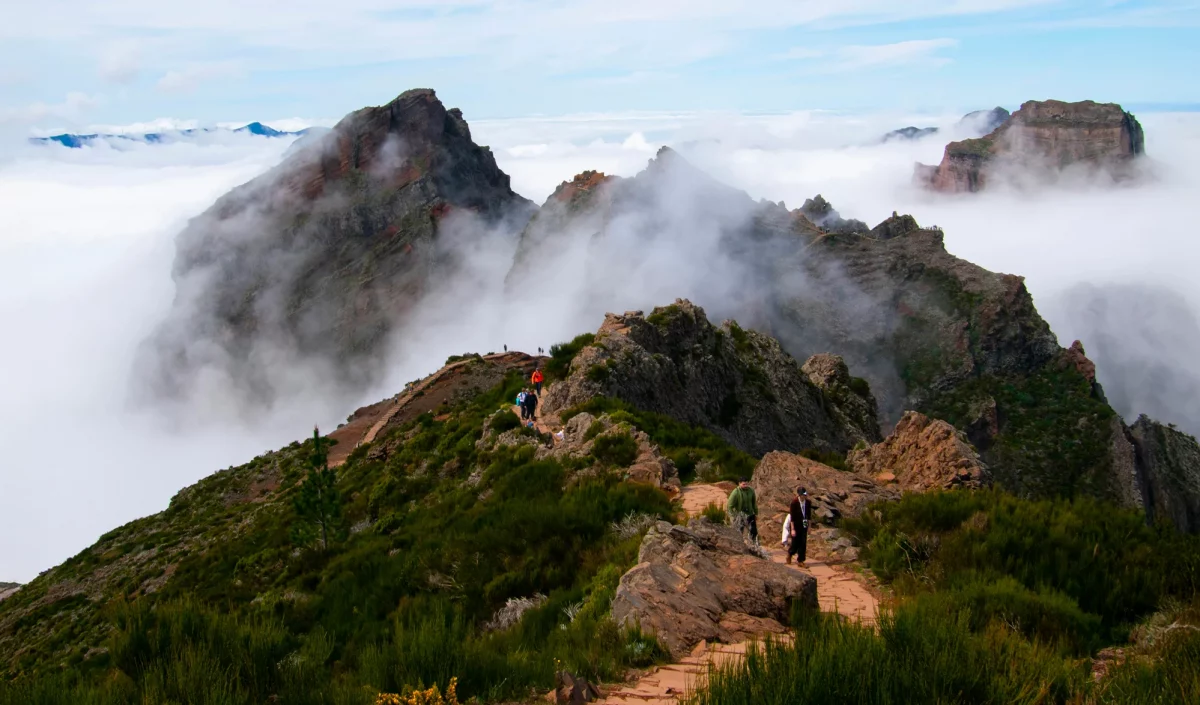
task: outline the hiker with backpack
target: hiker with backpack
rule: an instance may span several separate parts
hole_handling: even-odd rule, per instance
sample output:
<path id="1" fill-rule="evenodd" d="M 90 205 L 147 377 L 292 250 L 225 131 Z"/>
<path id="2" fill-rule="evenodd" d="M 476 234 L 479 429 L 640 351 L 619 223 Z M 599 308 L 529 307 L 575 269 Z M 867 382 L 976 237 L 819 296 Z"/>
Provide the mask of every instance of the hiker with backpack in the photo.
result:
<path id="1" fill-rule="evenodd" d="M 807 536 L 812 510 L 811 503 L 808 498 L 806 488 L 798 487 L 789 506 L 789 512 L 786 520 L 785 535 L 789 540 L 786 563 L 791 564 L 793 555 L 797 557 L 797 562 L 803 564 L 806 560 Z"/>
<path id="2" fill-rule="evenodd" d="M 516 404 L 520 410 L 520 416 L 523 421 L 527 418 L 526 391 L 522 389 L 518 394 L 516 398 Z"/>
<path id="3" fill-rule="evenodd" d="M 536 409 L 538 402 L 538 396 L 532 391 L 527 391 L 524 401 L 525 408 L 527 412 L 527 418 L 531 421 L 536 418 Z"/>
<path id="4" fill-rule="evenodd" d="M 534 370 L 531 376 L 531 380 L 535 387 L 536 393 L 540 395 L 542 384 L 544 380 L 544 376 L 540 368 Z"/>
<path id="5" fill-rule="evenodd" d="M 727 512 L 733 525 L 741 531 L 748 529 L 751 542 L 757 543 L 758 539 L 757 520 L 757 505 L 755 491 L 750 485 L 747 479 L 743 477 L 738 486 L 729 496 L 727 502 Z"/>

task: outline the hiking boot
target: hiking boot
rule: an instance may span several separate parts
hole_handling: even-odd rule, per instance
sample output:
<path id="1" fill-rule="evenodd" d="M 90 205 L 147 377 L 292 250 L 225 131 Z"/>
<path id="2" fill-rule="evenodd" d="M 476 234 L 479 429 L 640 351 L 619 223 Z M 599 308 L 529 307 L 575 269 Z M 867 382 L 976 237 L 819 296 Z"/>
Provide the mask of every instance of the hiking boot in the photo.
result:
<path id="1" fill-rule="evenodd" d="M 792 557 L 790 554 L 786 556 L 786 564 L 790 565 L 792 562 Z"/>

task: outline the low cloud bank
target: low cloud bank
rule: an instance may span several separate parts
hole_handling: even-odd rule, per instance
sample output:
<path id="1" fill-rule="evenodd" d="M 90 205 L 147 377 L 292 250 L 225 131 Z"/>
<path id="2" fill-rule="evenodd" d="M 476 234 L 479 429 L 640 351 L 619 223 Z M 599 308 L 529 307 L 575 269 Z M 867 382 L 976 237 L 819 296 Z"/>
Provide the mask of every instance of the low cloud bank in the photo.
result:
<path id="1" fill-rule="evenodd" d="M 305 435 L 314 421 L 330 428 L 353 409 L 353 402 L 321 393 L 300 393 L 251 422 L 223 407 L 220 394 L 171 416 L 127 405 L 135 350 L 168 309 L 175 292 L 170 277 L 176 232 L 223 193 L 277 163 L 290 143 L 232 136 L 199 144 L 146 145 L 130 150 L 15 147 L 0 167 L 0 304 L 11 342 L 0 353 L 6 379 L 0 433 L 9 453 L 0 482 L 0 579 L 24 580 L 77 551 L 114 526 L 162 508 L 175 491 L 205 475 Z M 1154 179 L 1116 189 L 1069 183 L 1039 192 L 997 190 L 963 198 L 924 193 L 911 185 L 913 162 L 937 163 L 961 116 L 851 115 L 815 112 L 758 116 L 669 114 L 598 116 L 470 122 L 477 142 L 490 145 L 518 192 L 541 203 L 559 183 L 588 168 L 633 177 L 664 143 L 719 181 L 793 208 L 820 192 L 845 216 L 875 224 L 896 210 L 945 229 L 949 251 L 990 269 L 1021 274 L 1063 343 L 1081 337 L 1118 409 L 1126 415 L 1146 412 L 1197 433 L 1200 421 L 1184 385 L 1131 383 L 1139 369 L 1152 369 L 1154 379 L 1175 379 L 1200 357 L 1200 337 L 1191 333 L 1200 301 L 1200 282 L 1192 271 L 1200 246 L 1186 231 L 1200 213 L 1200 115 L 1142 115 Z M 643 308 L 701 289 L 712 316 L 722 316 L 721 304 L 745 293 L 746 275 L 705 259 L 720 250 L 704 226 L 715 214 L 671 207 L 692 202 L 687 194 L 658 193 L 661 222 L 630 217 L 610 231 L 628 240 L 598 251 L 580 238 L 534 251 L 532 267 L 517 281 L 504 281 L 518 246 L 514 235 L 473 238 L 479 223 L 449 218 L 440 237 L 441 246 L 466 251 L 462 275 L 446 283 L 421 308 L 384 381 L 358 401 L 373 401 L 439 366 L 450 353 L 545 347 L 597 326 L 604 309 Z M 942 127 L 940 134 L 913 141 L 878 141 L 888 130 L 910 125 Z M 676 255 L 690 243 L 696 261 L 681 263 Z"/>

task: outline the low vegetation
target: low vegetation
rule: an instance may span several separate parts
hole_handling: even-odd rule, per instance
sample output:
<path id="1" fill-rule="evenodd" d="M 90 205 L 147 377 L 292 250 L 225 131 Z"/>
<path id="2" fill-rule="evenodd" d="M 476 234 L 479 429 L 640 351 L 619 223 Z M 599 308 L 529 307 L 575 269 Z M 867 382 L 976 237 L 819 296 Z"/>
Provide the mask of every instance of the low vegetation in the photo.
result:
<path id="1" fill-rule="evenodd" d="M 547 383 L 566 378 L 569 373 L 571 364 L 577 354 L 584 348 L 592 344 L 595 339 L 595 335 L 591 333 L 585 333 L 576 337 L 569 342 L 552 345 L 550 349 L 550 356 L 543 366 L 543 370 Z"/>
<path id="2" fill-rule="evenodd" d="M 646 433 L 665 455 L 673 461 L 684 484 L 697 478 L 706 481 L 734 480 L 751 475 L 757 461 L 754 457 L 734 447 L 723 439 L 705 429 L 680 422 L 666 415 L 639 410 L 619 399 L 611 397 L 597 397 L 583 404 L 563 412 L 561 419 L 565 422 L 584 411 L 596 415 L 608 414 L 614 423 L 625 422 Z"/>
<path id="3" fill-rule="evenodd" d="M 656 641 L 612 622 L 608 608 L 621 574 L 634 563 L 646 521 L 632 531 L 614 531 L 628 517 L 673 518 L 668 497 L 655 487 L 623 482 L 619 472 L 601 469 L 567 482 L 570 470 L 554 460 L 535 460 L 533 447 L 480 445 L 485 421 L 510 401 L 524 380 L 516 373 L 498 387 L 435 418 L 428 413 L 373 445 L 381 454 L 358 448 L 336 472 L 336 492 L 329 492 L 320 437 L 291 449 L 279 490 L 266 504 L 211 502 L 202 490 L 191 494 L 154 519 L 166 527 L 185 519 L 210 531 L 206 550 L 185 553 L 162 589 L 127 603 L 122 593 L 109 595 L 106 609 L 94 611 L 108 635 L 63 671 L 47 649 L 18 662 L 15 678 L 0 686 L 0 705 L 68 703 L 264 703 L 374 703 L 380 692 L 402 697 L 437 686 L 444 693 L 455 677 L 458 698 L 519 699 L 552 686 L 555 663 L 592 679 L 612 679 L 664 656 Z M 628 433 L 597 437 L 598 458 L 615 467 L 637 449 Z M 491 617 L 509 602 L 540 594 L 547 596 L 507 629 L 487 630 Z"/>
<path id="4" fill-rule="evenodd" d="M 786 644 L 770 643 L 738 663 L 715 670 L 707 687 L 692 698 L 693 705 L 850 702 L 859 703 L 1200 703 L 1200 538 L 1182 535 L 1167 526 L 1147 526 L 1142 516 L 1093 499 L 1031 501 L 991 490 L 907 495 L 900 502 L 878 505 L 842 525 L 864 545 L 864 561 L 897 594 L 893 606 L 881 615 L 878 630 L 826 614 L 793 619 L 794 639 Z M 1102 680 L 1093 678 L 1091 657 L 1104 646 L 1128 643 L 1132 631 L 1135 642 Z"/>

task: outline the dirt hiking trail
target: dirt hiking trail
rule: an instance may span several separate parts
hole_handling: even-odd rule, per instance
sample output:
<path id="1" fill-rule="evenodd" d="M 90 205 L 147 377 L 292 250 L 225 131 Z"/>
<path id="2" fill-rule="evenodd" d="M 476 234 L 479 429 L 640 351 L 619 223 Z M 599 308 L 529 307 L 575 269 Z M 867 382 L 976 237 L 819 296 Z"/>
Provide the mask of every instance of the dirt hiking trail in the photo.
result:
<path id="1" fill-rule="evenodd" d="M 663 704 L 677 702 L 689 692 L 702 685 L 710 665 L 718 666 L 743 659 L 749 643 L 729 644 L 709 644 L 702 641 L 690 655 L 678 662 L 654 668 L 630 683 L 622 686 L 610 686 L 599 701 L 602 705 Z M 852 621 L 872 625 L 877 621 L 879 606 L 878 599 L 859 575 L 848 568 L 827 561 L 823 544 L 815 534 L 810 534 L 808 545 L 808 561 L 795 569 L 807 571 L 817 580 L 818 601 L 821 611 L 838 613 Z M 724 509 L 729 492 L 735 487 L 733 482 L 694 484 L 683 487 L 679 500 L 688 518 L 697 516 L 711 503 Z M 760 535 L 759 539 L 772 561 L 786 563 L 786 551 L 779 542 L 779 537 Z"/>
<path id="2" fill-rule="evenodd" d="M 359 409 L 353 413 L 346 423 L 327 436 L 337 442 L 329 451 L 329 466 L 334 467 L 341 466 L 356 447 L 373 441 L 387 428 L 406 423 L 421 414 L 433 411 L 466 391 L 488 386 L 498 375 L 510 369 L 520 369 L 526 375 L 545 359 L 513 351 L 468 358 L 448 364 L 427 377 L 406 386 L 405 390 L 390 398 Z M 492 366 L 480 370 L 477 363 L 481 359 Z"/>

